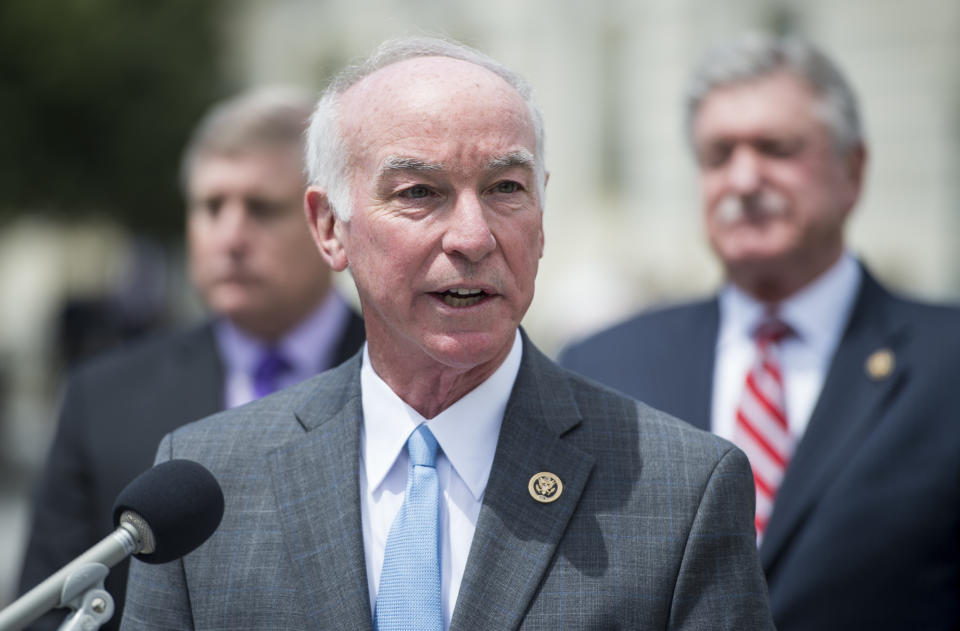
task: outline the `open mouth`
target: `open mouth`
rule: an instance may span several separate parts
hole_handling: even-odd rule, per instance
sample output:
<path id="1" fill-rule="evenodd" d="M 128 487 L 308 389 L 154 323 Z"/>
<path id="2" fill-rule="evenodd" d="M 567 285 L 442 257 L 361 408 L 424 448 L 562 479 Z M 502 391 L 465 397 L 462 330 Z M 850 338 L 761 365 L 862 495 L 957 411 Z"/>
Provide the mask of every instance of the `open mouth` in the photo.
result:
<path id="1" fill-rule="evenodd" d="M 449 290 L 435 294 L 446 304 L 453 307 L 467 307 L 476 305 L 489 295 L 480 289 L 454 288 Z"/>

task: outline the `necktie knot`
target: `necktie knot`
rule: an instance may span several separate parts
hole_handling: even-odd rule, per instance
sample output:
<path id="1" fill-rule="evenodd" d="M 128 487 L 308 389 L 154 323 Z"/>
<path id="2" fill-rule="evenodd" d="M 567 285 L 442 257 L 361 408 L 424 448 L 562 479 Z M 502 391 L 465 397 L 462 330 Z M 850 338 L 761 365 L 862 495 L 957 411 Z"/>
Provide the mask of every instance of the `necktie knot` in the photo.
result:
<path id="1" fill-rule="evenodd" d="M 272 347 L 265 350 L 262 354 L 254 369 L 253 378 L 255 395 L 259 398 L 271 393 L 278 389 L 278 379 L 292 368 L 291 364 L 277 348 Z"/>
<path id="2" fill-rule="evenodd" d="M 760 347 L 765 348 L 771 344 L 778 344 L 785 339 L 793 335 L 793 330 L 787 323 L 776 317 L 768 317 L 763 320 L 754 328 L 753 335 L 757 343 Z"/>
<path id="3" fill-rule="evenodd" d="M 425 424 L 421 424 L 411 435 L 407 442 L 407 447 L 411 462 L 415 466 L 420 466 L 435 467 L 438 444 L 436 438 Z"/>

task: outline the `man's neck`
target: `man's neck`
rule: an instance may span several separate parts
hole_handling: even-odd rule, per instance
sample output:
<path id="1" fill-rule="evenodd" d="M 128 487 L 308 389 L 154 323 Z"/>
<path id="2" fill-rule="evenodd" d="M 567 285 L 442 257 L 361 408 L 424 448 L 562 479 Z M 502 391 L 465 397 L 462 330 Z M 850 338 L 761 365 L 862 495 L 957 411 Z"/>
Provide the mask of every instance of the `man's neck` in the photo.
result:
<path id="1" fill-rule="evenodd" d="M 368 351 L 373 369 L 395 394 L 426 419 L 433 418 L 489 378 L 501 365 L 509 354 L 515 341 L 514 337 L 487 361 L 469 367 L 451 366 L 425 355 L 422 361 L 413 363 L 409 354 L 402 354 L 403 362 L 392 360 L 402 355 L 397 348 L 384 349 L 368 339 Z"/>
<path id="2" fill-rule="evenodd" d="M 770 304 L 775 304 L 783 301 L 794 295 L 815 281 L 835 265 L 843 254 L 843 248 L 841 243 L 838 248 L 818 257 L 804 260 L 787 260 L 747 266 L 740 269 L 728 268 L 729 281 L 758 301 Z"/>

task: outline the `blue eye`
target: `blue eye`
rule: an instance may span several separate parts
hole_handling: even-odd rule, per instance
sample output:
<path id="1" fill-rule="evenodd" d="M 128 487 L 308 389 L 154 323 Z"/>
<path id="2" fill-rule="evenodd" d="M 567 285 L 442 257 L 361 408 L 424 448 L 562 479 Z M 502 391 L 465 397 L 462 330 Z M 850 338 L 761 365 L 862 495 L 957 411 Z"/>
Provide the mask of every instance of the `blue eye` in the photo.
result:
<path id="1" fill-rule="evenodd" d="M 506 194 L 515 193 L 521 190 L 522 188 L 520 184 L 514 181 L 505 181 L 495 184 L 494 190 L 499 193 L 504 193 Z"/>
<path id="2" fill-rule="evenodd" d="M 406 189 L 402 192 L 403 196 L 413 199 L 422 199 L 428 197 L 430 194 L 430 190 L 426 186 L 418 185 Z"/>

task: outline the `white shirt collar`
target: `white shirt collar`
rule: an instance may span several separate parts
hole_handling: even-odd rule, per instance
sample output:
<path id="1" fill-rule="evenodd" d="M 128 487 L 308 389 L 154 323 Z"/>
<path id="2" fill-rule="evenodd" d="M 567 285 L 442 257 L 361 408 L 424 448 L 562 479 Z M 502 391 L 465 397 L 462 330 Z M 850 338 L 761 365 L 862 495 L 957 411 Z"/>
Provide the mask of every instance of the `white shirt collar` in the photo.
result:
<path id="1" fill-rule="evenodd" d="M 845 252 L 838 261 L 819 277 L 795 294 L 778 305 L 778 316 L 793 328 L 796 334 L 796 340 L 819 352 L 832 352 L 842 335 L 858 292 L 862 275 L 859 265 L 852 255 Z M 718 334 L 718 349 L 742 339 L 751 337 L 752 329 L 765 317 L 767 306 L 732 284 L 727 284 L 719 295 L 720 319 L 721 325 Z"/>
<path id="2" fill-rule="evenodd" d="M 364 465 L 369 488 L 375 491 L 382 483 L 416 427 L 425 422 L 436 438 L 443 453 L 478 502 L 481 498 L 489 477 L 504 412 L 520 366 L 522 355 L 522 341 L 518 330 L 509 354 L 495 372 L 482 383 L 435 417 L 427 420 L 397 396 L 372 368 L 365 343 L 361 373 L 361 387 L 364 422 L 362 436 Z"/>

